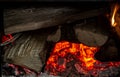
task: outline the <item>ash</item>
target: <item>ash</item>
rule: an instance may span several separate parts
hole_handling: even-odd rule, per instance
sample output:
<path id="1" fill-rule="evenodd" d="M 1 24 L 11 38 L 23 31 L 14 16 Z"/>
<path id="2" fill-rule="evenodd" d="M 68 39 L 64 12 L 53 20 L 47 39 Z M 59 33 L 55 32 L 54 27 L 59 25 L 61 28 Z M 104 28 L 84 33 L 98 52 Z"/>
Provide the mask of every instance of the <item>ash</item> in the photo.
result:
<path id="1" fill-rule="evenodd" d="M 95 77 L 120 77 L 120 67 L 109 67 L 108 69 L 101 71 L 99 71 L 98 75 Z"/>
<path id="2" fill-rule="evenodd" d="M 112 66 L 107 68 L 103 70 L 96 70 L 95 73 L 97 73 L 93 76 L 91 73 L 94 71 L 89 71 L 89 72 L 85 74 L 86 73 L 83 74 L 82 72 L 78 72 L 76 68 L 74 67 L 76 66 L 71 66 L 68 68 L 67 68 L 65 72 L 62 72 L 58 75 L 60 76 L 55 76 L 51 75 L 47 72 L 42 72 L 38 74 L 37 74 L 34 72 L 28 73 L 30 74 L 26 73 L 25 72 L 25 71 L 21 69 L 21 71 L 19 66 L 19 72 L 22 72 L 18 74 L 15 74 L 16 70 L 15 72 L 15 68 L 12 68 L 6 65 L 8 64 L 5 64 L 2 68 L 2 77 L 120 77 L 120 67 L 118 67 Z"/>

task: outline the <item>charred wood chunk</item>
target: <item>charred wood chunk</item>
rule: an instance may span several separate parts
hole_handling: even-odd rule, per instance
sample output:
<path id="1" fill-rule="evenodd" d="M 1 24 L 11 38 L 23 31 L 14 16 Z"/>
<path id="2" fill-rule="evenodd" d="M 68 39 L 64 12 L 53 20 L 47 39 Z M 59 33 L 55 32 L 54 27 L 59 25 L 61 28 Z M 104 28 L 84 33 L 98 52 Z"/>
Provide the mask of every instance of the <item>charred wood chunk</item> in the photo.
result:
<path id="1" fill-rule="evenodd" d="M 53 26 L 57 26 L 68 22 L 70 23 L 75 21 L 78 20 L 87 18 L 97 16 L 103 13 L 104 13 L 105 9 L 101 8 L 97 9 L 85 10 L 84 9 L 82 10 L 73 8 L 65 7 L 42 7 L 38 8 L 28 8 L 24 9 L 26 8 L 10 9 L 5 9 L 4 12 L 4 20 L 5 34 L 15 33 L 24 31 L 33 30 L 44 28 L 50 27 Z"/>
<path id="2" fill-rule="evenodd" d="M 80 42 L 86 44 L 84 45 L 93 46 L 101 46 L 105 44 L 108 38 L 108 33 L 105 29 L 104 27 L 97 23 L 96 19 L 95 21 L 96 17 L 95 19 L 91 20 L 93 19 L 89 20 L 85 20 L 89 22 L 80 23 L 75 25 L 74 28 L 75 34 L 77 38 L 79 41 Z"/>
<path id="3" fill-rule="evenodd" d="M 47 50 L 46 45 L 47 34 L 46 33 L 36 32 L 32 31 L 34 32 L 24 32 L 21 37 L 17 40 L 15 42 L 12 48 L 10 48 L 5 51 L 4 60 L 6 62 L 21 66 L 26 67 L 33 70 L 37 72 L 40 72 L 42 67 L 45 63 L 46 53 Z"/>

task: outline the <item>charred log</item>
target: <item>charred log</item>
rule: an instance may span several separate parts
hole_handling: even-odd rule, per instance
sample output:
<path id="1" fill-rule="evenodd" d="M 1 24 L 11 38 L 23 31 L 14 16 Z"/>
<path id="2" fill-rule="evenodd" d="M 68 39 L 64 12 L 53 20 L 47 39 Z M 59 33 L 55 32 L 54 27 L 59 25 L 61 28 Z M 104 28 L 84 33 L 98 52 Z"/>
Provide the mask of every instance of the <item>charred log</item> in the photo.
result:
<path id="1" fill-rule="evenodd" d="M 92 17 L 97 16 L 104 13 L 105 9 L 101 8 L 93 10 L 83 11 L 78 8 L 78 9 L 64 7 L 58 8 L 59 7 L 53 8 L 54 7 L 44 8 L 40 7 L 42 8 L 37 9 L 39 8 L 32 8 L 26 9 L 18 8 L 20 9 L 5 10 L 4 13 L 4 20 L 5 34 L 13 33 L 22 32 L 20 31 L 34 30 L 38 29 L 43 28 L 54 26 L 55 26 L 65 23 L 70 23 L 75 21 L 78 20 Z"/>
<path id="2" fill-rule="evenodd" d="M 26 32 L 22 34 L 24 35 L 21 35 L 21 37 L 15 41 L 14 45 L 10 48 L 8 48 L 5 50 L 4 61 L 10 63 L 21 66 L 26 67 L 33 70 L 37 72 L 40 72 L 42 68 L 45 63 L 47 49 L 46 40 L 49 33 L 47 32 L 48 33 L 44 33 L 44 31 L 34 31 L 32 32 Z"/>

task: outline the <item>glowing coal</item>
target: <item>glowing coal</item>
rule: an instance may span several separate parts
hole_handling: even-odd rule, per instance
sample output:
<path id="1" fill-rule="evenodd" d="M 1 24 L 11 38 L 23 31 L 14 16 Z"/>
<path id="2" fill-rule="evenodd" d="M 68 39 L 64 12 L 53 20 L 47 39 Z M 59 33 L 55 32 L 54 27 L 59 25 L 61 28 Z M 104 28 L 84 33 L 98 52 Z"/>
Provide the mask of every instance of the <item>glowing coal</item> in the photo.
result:
<path id="1" fill-rule="evenodd" d="M 16 70 L 14 71 L 16 76 L 21 74 L 23 72 L 19 70 L 19 66 L 12 64 L 8 64 L 8 66 L 13 68 L 14 69 Z M 24 67 L 20 67 L 23 68 L 24 72 L 27 74 L 28 74 L 35 73 L 30 70 Z"/>
<path id="2" fill-rule="evenodd" d="M 2 43 L 7 42 L 8 40 L 8 42 L 13 39 L 13 36 L 10 34 L 6 35 L 5 34 L 2 38 Z"/>
<path id="3" fill-rule="evenodd" d="M 116 4 L 114 8 L 111 20 L 111 24 L 114 28 L 117 24 L 115 20 L 115 18 L 116 12 L 117 12 L 119 8 L 118 4 Z"/>
<path id="4" fill-rule="evenodd" d="M 56 44 L 53 50 L 50 55 L 49 59 L 48 59 L 46 67 L 45 66 L 46 71 L 47 71 L 52 75 L 60 75 L 58 74 L 64 72 L 68 69 L 67 67 L 70 62 L 73 62 L 73 64 L 76 69 L 79 73 L 88 74 L 90 74 L 94 76 L 98 75 L 98 72 L 104 70 L 105 70 L 110 67 L 118 67 L 120 66 L 120 62 L 101 62 L 97 60 L 94 59 L 94 57 L 95 53 L 100 49 L 97 47 L 90 47 L 85 45 L 81 43 L 82 44 L 73 43 L 66 41 L 62 41 L 57 43 Z M 72 65 L 71 67 L 73 67 Z"/>

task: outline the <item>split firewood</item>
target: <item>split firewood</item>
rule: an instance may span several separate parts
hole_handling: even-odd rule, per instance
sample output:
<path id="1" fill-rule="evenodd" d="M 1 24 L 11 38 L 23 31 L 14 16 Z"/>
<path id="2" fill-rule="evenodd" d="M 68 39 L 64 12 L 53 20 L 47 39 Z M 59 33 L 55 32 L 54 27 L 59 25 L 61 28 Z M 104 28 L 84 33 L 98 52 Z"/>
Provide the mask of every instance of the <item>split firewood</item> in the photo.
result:
<path id="1" fill-rule="evenodd" d="M 33 70 L 37 72 L 40 72 L 42 68 L 45 63 L 46 55 L 47 48 L 46 43 L 47 35 L 48 37 L 47 33 L 46 33 L 39 31 L 35 31 L 37 32 L 31 31 L 33 32 L 27 32 L 23 33 L 19 39 L 15 41 L 13 46 L 12 47 L 7 49 L 6 51 L 5 49 L 4 61 L 8 63 L 10 63 L 24 67 L 26 67 Z"/>
<path id="2" fill-rule="evenodd" d="M 25 8 L 11 9 L 5 9 L 4 12 L 4 28 L 5 34 L 15 33 L 24 31 L 33 30 L 44 28 L 55 26 L 56 26 L 66 23 L 70 23 L 78 20 L 92 17 L 97 16 L 103 13 L 104 13 L 105 9 L 104 8 L 94 9 L 83 11 L 79 9 L 72 8 L 66 7 L 41 7 L 39 8 L 31 8 L 23 9 Z"/>
<path id="3" fill-rule="evenodd" d="M 95 21 L 92 21 L 94 22 L 79 24 L 77 24 L 74 28 L 76 36 L 79 41 L 80 42 L 85 44 L 89 46 L 101 46 L 105 44 L 108 38 L 107 31 L 103 29 L 105 28 L 101 27 L 101 25 L 97 25 Z"/>

